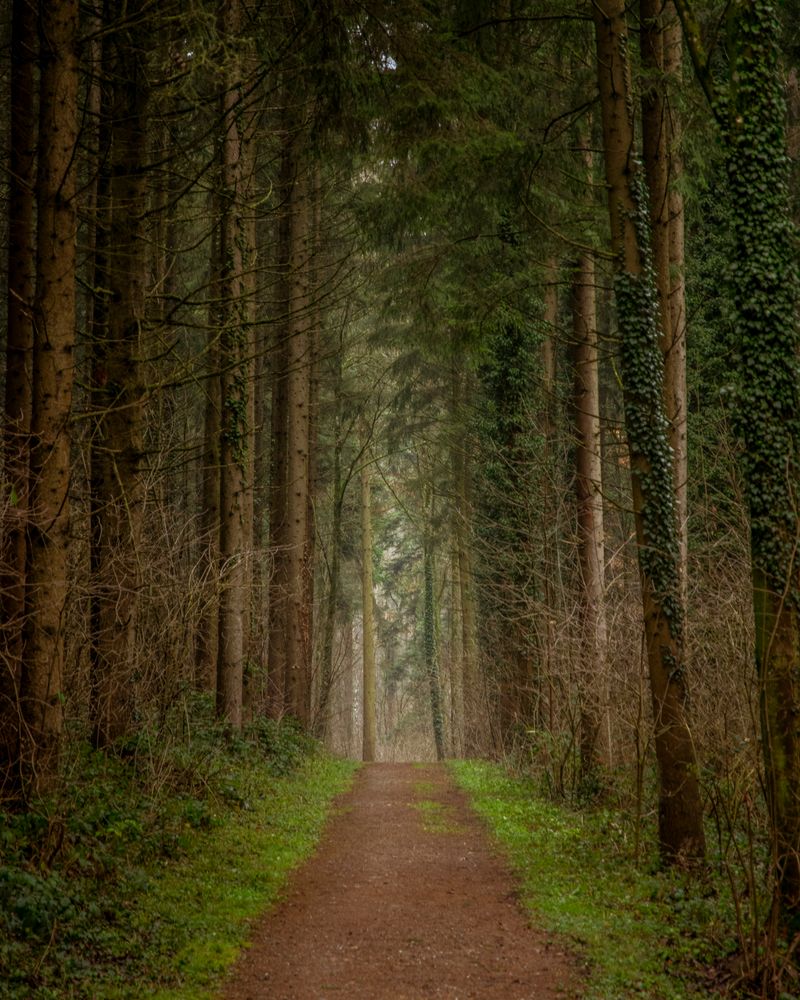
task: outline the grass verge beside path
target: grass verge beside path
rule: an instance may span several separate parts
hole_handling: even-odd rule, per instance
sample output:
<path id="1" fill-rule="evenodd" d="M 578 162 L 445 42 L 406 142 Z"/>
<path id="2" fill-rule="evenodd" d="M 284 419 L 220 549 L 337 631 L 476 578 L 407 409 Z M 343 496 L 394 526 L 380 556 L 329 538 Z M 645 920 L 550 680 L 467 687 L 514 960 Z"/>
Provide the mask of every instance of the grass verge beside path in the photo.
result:
<path id="1" fill-rule="evenodd" d="M 319 756 L 307 761 L 296 774 L 276 780 L 266 775 L 253 775 L 254 804 L 247 810 L 238 810 L 206 835 L 196 851 L 156 879 L 137 910 L 136 922 L 145 926 L 164 925 L 162 956 L 165 979 L 180 979 L 180 984 L 152 990 L 154 1000 L 204 1000 L 213 996 L 221 978 L 247 941 L 250 922 L 276 901 L 290 871 L 313 853 L 329 811 L 331 800 L 348 786 L 355 769 L 352 763 Z M 141 984 L 108 993 L 109 1000 L 135 1000 L 142 996 Z"/>
<path id="2" fill-rule="evenodd" d="M 634 867 L 628 855 L 614 847 L 613 814 L 606 811 L 578 812 L 538 798 L 529 782 L 509 776 L 500 766 L 478 761 L 454 761 L 450 764 L 457 783 L 469 794 L 473 806 L 503 847 L 521 883 L 521 899 L 537 925 L 563 935 L 589 967 L 584 1000 L 625 1000 L 642 997 L 651 1000 L 687 1000 L 711 995 L 702 982 L 703 965 L 734 944 L 731 932 L 720 923 L 720 901 L 716 893 L 690 892 L 681 877 L 668 873 L 651 874 Z"/>
<path id="3" fill-rule="evenodd" d="M 346 790 L 358 765 L 329 757 L 296 729 L 261 720 L 241 736 L 231 737 L 211 721 L 180 738 L 168 733 L 140 734 L 125 747 L 125 756 L 97 753 L 78 743 L 68 749 L 57 794 L 37 802 L 27 812 L 0 812 L 0 1000 L 206 1000 L 216 993 L 223 974 L 247 941 L 251 921 L 275 903 L 290 871 L 314 851 L 335 796 Z"/>

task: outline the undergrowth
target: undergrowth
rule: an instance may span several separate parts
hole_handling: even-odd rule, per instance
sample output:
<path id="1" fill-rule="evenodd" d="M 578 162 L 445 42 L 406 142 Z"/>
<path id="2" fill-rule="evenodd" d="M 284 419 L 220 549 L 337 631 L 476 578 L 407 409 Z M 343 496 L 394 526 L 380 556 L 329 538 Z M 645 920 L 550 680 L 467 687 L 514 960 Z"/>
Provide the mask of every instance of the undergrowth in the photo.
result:
<path id="1" fill-rule="evenodd" d="M 97 753 L 76 739 L 66 748 L 58 793 L 33 803 L 25 813 L 0 812 L 0 998 L 11 1000 L 131 1000 L 144 996 L 190 1000 L 208 996 L 246 939 L 248 921 L 275 900 L 289 870 L 310 853 L 321 831 L 332 798 L 347 786 L 355 765 L 330 758 L 293 726 L 260 719 L 237 737 L 214 725 L 207 710 L 204 722 L 145 730 L 111 754 Z"/>
<path id="2" fill-rule="evenodd" d="M 466 760 L 450 765 L 456 778 L 507 853 L 521 883 L 521 899 L 539 925 L 563 936 L 586 965 L 587 979 L 580 995 L 586 1000 L 687 1000 L 714 994 L 713 969 L 720 956 L 733 953 L 737 948 L 735 915 L 729 889 L 722 876 L 690 881 L 685 874 L 658 871 L 653 862 L 639 867 L 632 862 L 628 839 L 615 812 L 607 809 L 571 809 L 538 796 L 531 781 L 510 776 L 499 765 Z"/>

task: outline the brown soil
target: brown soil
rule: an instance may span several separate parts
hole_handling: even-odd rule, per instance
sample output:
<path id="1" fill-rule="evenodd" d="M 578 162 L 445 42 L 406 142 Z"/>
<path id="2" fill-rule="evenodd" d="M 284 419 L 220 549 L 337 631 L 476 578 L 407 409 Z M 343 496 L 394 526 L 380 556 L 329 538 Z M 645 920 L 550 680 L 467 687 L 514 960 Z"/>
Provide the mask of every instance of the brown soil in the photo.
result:
<path id="1" fill-rule="evenodd" d="M 363 767 L 328 828 L 317 854 L 293 876 L 283 902 L 258 925 L 251 946 L 234 968 L 222 996 L 223 1000 L 310 1000 L 325 998 L 408 1000 L 412 998 L 502 998 L 508 1000 L 563 998 L 577 982 L 574 965 L 554 940 L 531 928 L 519 906 L 510 873 L 489 846 L 484 829 L 441 765 L 376 764 Z"/>

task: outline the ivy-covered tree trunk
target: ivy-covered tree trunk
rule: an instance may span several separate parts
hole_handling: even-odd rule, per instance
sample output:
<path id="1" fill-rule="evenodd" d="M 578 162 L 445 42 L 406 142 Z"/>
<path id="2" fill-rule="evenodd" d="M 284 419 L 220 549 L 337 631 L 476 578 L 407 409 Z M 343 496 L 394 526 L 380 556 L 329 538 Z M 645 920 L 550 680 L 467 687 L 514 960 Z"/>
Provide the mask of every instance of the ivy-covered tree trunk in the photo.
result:
<path id="1" fill-rule="evenodd" d="M 735 304 L 740 371 L 737 419 L 744 442 L 743 465 L 750 514 L 757 671 L 760 682 L 762 739 L 780 907 L 787 930 L 800 931 L 800 593 L 800 565 L 798 561 L 798 487 L 800 483 L 800 334 L 797 321 L 796 237 L 789 210 L 784 97 L 778 66 L 779 26 L 775 4 L 769 0 L 741 0 L 733 5 L 729 51 L 732 57 L 730 94 L 725 123 L 726 162 L 733 217 L 734 253 L 731 270 Z"/>
<path id="2" fill-rule="evenodd" d="M 28 524 L 26 593 L 21 684 L 21 704 L 24 727 L 22 763 L 28 786 L 45 785 L 54 773 L 63 724 L 64 612 L 66 606 L 70 516 L 69 488 L 71 475 L 69 422 L 73 390 L 76 316 L 76 256 L 75 151 L 78 138 L 78 0 L 64 0 L 59 4 L 41 4 L 38 166 L 36 182 L 37 238 L 32 379 L 33 388 L 30 514 Z"/>
<path id="3" fill-rule="evenodd" d="M 673 473 L 680 560 L 681 604 L 685 614 L 688 593 L 688 494 L 686 380 L 686 318 L 685 314 L 683 201 L 679 181 L 681 161 L 677 151 L 678 135 L 677 111 L 669 99 L 668 85 L 679 85 L 681 75 L 682 35 L 673 5 L 659 0 L 640 0 L 642 65 L 644 74 L 642 104 L 642 139 L 644 168 L 648 191 L 654 268 L 658 298 L 664 374 L 664 394 L 669 440 L 673 455 Z"/>
<path id="4" fill-rule="evenodd" d="M 663 861 L 702 859 L 706 848 L 695 750 L 688 720 L 678 543 L 671 454 L 663 396 L 663 369 L 659 341 L 658 302 L 649 244 L 649 218 L 642 168 L 636 159 L 624 0 L 598 0 L 593 8 L 612 247 L 615 258 L 615 295 L 621 340 L 621 363 L 645 635 L 655 730 L 654 740 L 659 769 L 659 841 Z"/>

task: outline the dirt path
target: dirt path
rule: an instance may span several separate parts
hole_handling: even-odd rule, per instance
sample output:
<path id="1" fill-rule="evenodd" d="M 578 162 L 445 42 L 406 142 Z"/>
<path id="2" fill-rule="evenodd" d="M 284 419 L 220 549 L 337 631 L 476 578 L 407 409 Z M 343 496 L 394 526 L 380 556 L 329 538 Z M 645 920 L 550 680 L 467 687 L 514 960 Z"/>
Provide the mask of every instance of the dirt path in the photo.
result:
<path id="1" fill-rule="evenodd" d="M 292 877 L 285 900 L 258 925 L 252 945 L 234 968 L 222 997 L 226 1000 L 311 1000 L 327 998 L 406 1000 L 413 998 L 502 998 L 508 1000 L 563 998 L 576 979 L 567 956 L 543 935 L 531 929 L 517 903 L 511 876 L 489 846 L 485 832 L 442 765 L 377 764 L 364 767 L 329 827 L 317 854 Z"/>

